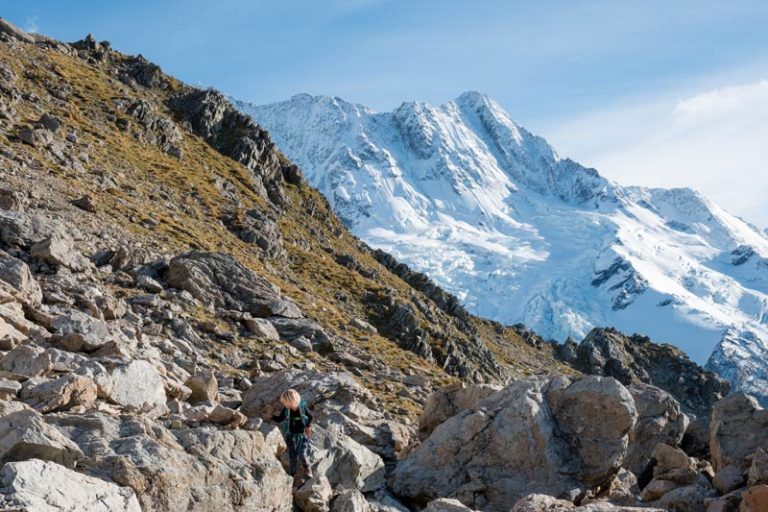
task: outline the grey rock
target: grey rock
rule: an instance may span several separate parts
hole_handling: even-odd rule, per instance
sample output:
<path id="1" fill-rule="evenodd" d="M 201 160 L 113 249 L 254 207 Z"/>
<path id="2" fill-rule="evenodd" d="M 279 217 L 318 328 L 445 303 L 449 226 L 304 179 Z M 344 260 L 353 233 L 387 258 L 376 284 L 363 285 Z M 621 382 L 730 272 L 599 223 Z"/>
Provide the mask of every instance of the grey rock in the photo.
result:
<path id="1" fill-rule="evenodd" d="M 194 404 L 199 402 L 208 401 L 218 401 L 219 396 L 218 385 L 215 375 L 211 370 L 198 370 L 186 380 L 185 385 L 190 388 L 191 394 L 188 399 L 190 403 Z"/>
<path id="2" fill-rule="evenodd" d="M 445 387 L 433 393 L 428 397 L 419 422 L 419 427 L 421 435 L 428 435 L 439 425 L 451 417 L 467 409 L 474 407 L 489 396 L 499 390 L 501 386 L 481 384 L 457 384 Z"/>
<path id="3" fill-rule="evenodd" d="M 606 328 L 596 328 L 591 331 L 579 345 L 576 351 L 577 357 L 575 361 L 569 361 L 576 369 L 586 374 L 608 376 L 614 377 L 625 385 L 636 383 L 644 383 L 653 385 L 671 394 L 680 404 L 684 412 L 699 416 L 709 416 L 712 407 L 718 400 L 727 395 L 730 387 L 728 383 L 713 373 L 703 369 L 693 362 L 679 349 L 670 345 L 653 343 L 646 337 L 636 335 L 627 337 L 614 329 Z"/>
<path id="4" fill-rule="evenodd" d="M 163 379 L 155 367 L 146 361 L 140 360 L 135 360 L 112 371 L 112 388 L 109 396 L 112 401 L 130 410 L 135 410 L 146 412 L 165 406 L 166 398 Z"/>
<path id="5" fill-rule="evenodd" d="M 364 495 L 357 489 L 343 489 L 333 500 L 330 508 L 331 512 L 370 512 L 371 508 Z"/>
<path id="6" fill-rule="evenodd" d="M 105 322 L 79 311 L 74 310 L 65 314 L 54 317 L 51 323 L 51 328 L 60 338 L 59 345 L 68 350 L 75 351 L 91 352 L 98 349 L 115 339 Z"/>
<path id="7" fill-rule="evenodd" d="M 608 486 L 626 458 L 630 432 L 638 418 L 634 402 L 628 390 L 613 378 L 587 377 L 573 382 L 563 377 L 551 379 L 533 378 L 517 381 L 490 396 L 479 404 L 454 416 L 436 428 L 430 436 L 396 466 L 392 483 L 393 489 L 401 496 L 424 503 L 440 497 L 456 498 L 469 507 L 487 510 L 509 510 L 516 501 L 532 492 L 559 496 L 576 489 L 586 490 Z"/>
<path id="8" fill-rule="evenodd" d="M 87 476 L 50 461 L 32 460 L 5 464 L 0 471 L 0 508 L 6 510 L 10 509 L 22 511 L 53 512 L 65 510 L 69 512 L 142 512 L 134 490 L 126 487 L 120 487 L 114 483 Z"/>
<path id="9" fill-rule="evenodd" d="M 768 446 L 768 410 L 763 410 L 754 398 L 740 393 L 729 396 L 718 402 L 713 409 L 710 427 L 710 443 L 712 462 L 716 474 L 728 466 L 733 466 L 746 473 L 750 465 L 750 459 L 757 449 Z"/>
<path id="10" fill-rule="evenodd" d="M 71 240 L 60 235 L 46 238 L 46 239 L 35 244 L 31 247 L 30 254 L 34 257 L 45 261 L 51 264 L 66 267 L 73 271 L 78 272 L 85 270 L 91 263 L 79 253 L 73 246 Z"/>
<path id="11" fill-rule="evenodd" d="M 26 381 L 19 395 L 21 400 L 43 413 L 76 409 L 79 413 L 92 408 L 97 397 L 97 386 L 90 378 L 73 374 L 69 374 L 54 380 L 35 378 Z"/>
<path id="12" fill-rule="evenodd" d="M 333 490 L 330 483 L 326 477 L 322 475 L 318 475 L 306 481 L 300 488 L 295 490 L 293 494 L 295 502 L 300 509 L 305 512 L 328 512 L 330 500 L 333 494 Z"/>
<path id="13" fill-rule="evenodd" d="M 27 264 L 21 260 L 10 255 L 4 251 L 0 250 L 0 290 L 5 291 L 20 301 L 33 305 L 38 305 L 42 299 L 42 292 L 40 286 L 33 276 Z"/>
<path id="14" fill-rule="evenodd" d="M 55 427 L 47 424 L 39 413 L 33 410 L 23 409 L 0 415 L 0 461 L 7 462 L 34 458 L 53 461 L 68 467 L 74 467 L 84 456 L 78 446 L 65 436 Z"/>
<path id="15" fill-rule="evenodd" d="M 637 475 L 641 474 L 649 462 L 657 445 L 661 443 L 675 447 L 679 446 L 687 429 L 689 421 L 686 415 L 681 411 L 679 403 L 668 393 L 654 386 L 637 383 L 627 387 L 633 397 L 638 414 L 638 420 L 631 432 L 629 450 L 624 466 Z"/>
<path id="16" fill-rule="evenodd" d="M 251 313 L 255 316 L 266 316 L 282 312 L 287 315 L 295 315 L 299 308 L 291 302 L 282 298 L 278 288 L 240 263 L 231 256 L 218 253 L 192 252 L 173 258 L 170 263 L 167 275 L 167 281 L 171 286 L 187 291 L 200 301 L 221 308 Z"/>
<path id="17" fill-rule="evenodd" d="M 274 341 L 279 341 L 280 336 L 272 323 L 267 320 L 260 318 L 246 318 L 244 321 L 247 328 L 254 336 Z"/>

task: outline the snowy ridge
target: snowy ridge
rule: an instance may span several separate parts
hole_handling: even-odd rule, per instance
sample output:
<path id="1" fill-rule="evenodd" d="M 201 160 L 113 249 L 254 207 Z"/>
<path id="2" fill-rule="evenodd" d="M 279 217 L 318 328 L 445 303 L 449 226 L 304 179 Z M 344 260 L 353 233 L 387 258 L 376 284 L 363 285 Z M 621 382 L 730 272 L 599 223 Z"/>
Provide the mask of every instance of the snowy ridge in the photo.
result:
<path id="1" fill-rule="evenodd" d="M 768 397 L 764 366 L 768 360 L 768 239 L 765 234 L 689 189 L 652 189 L 621 186 L 570 160 L 561 158 L 545 140 L 518 126 L 498 104 L 485 95 L 469 92 L 439 107 L 417 102 L 404 103 L 392 113 L 382 113 L 332 97 L 298 95 L 285 102 L 265 106 L 237 105 L 267 129 L 287 156 L 301 165 L 309 182 L 322 191 L 355 234 L 373 246 L 390 252 L 458 296 L 471 312 L 507 323 L 523 322 L 548 339 L 582 338 L 593 326 L 614 326 L 624 331 L 644 333 L 656 341 L 677 344 L 699 363 L 707 363 L 741 389 Z"/>

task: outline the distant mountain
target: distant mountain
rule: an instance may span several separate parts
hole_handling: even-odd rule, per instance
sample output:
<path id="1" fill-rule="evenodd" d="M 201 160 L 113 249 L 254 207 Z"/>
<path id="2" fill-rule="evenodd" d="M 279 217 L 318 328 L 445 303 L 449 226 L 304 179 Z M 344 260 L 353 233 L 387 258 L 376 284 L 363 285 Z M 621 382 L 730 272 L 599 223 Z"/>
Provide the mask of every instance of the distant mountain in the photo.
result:
<path id="1" fill-rule="evenodd" d="M 240 102 L 236 105 L 269 130 L 279 147 L 303 168 L 310 183 L 320 189 L 357 236 L 427 274 L 460 298 L 472 312 L 508 323 L 522 322 L 549 339 L 582 338 L 594 326 L 613 326 L 628 332 L 639 332 L 676 345 L 729 379 L 735 386 L 764 397 L 768 395 L 765 367 L 768 357 L 768 237 L 758 229 L 689 189 L 654 189 L 620 186 L 571 160 L 561 158 L 547 142 L 516 124 L 496 102 L 484 95 L 470 91 L 439 107 L 408 101 L 392 112 L 382 113 L 335 98 L 302 94 L 280 103 L 258 106 Z"/>

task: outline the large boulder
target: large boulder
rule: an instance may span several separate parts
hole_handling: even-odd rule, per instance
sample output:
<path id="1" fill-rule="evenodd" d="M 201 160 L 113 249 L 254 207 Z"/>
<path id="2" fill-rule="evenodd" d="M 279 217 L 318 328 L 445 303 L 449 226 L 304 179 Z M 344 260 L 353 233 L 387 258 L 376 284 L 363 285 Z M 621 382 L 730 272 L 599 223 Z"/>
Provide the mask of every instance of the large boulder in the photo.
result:
<path id="1" fill-rule="evenodd" d="M 5 464 L 0 471 L 0 509 L 9 510 L 44 512 L 55 512 L 65 510 L 69 512 L 142 512 L 133 489 L 81 474 L 53 462 L 34 459 L 25 461 Z"/>
<path id="2" fill-rule="evenodd" d="M 167 274 L 167 282 L 173 287 L 187 291 L 200 301 L 217 307 L 251 313 L 255 317 L 278 316 L 297 318 L 302 316 L 300 309 L 293 302 L 282 297 L 278 288 L 229 255 L 217 253 L 192 252 L 175 257 L 171 260 Z"/>
<path id="3" fill-rule="evenodd" d="M 324 429 L 316 427 L 313 432 L 311 440 L 310 461 L 316 474 L 326 477 L 332 485 L 358 489 L 364 492 L 372 491 L 383 488 L 385 484 L 385 468 L 383 460 L 376 454 L 350 437 L 336 429 Z"/>
<path id="4" fill-rule="evenodd" d="M 274 453 L 274 448 L 260 431 L 224 430 L 210 426 L 169 430 L 160 423 L 146 416 L 125 415 L 114 417 L 94 412 L 83 414 L 59 413 L 48 415 L 46 419 L 79 445 L 86 457 L 81 465 L 92 475 L 111 480 L 136 490 L 143 510 L 193 510 L 203 512 L 231 512 L 245 510 L 260 512 L 290 512 L 292 508 L 292 479 L 286 474 Z"/>
<path id="5" fill-rule="evenodd" d="M 542 494 L 532 494 L 521 499 L 512 507 L 511 512 L 664 512 L 664 509 L 646 506 L 640 507 L 622 506 L 616 505 L 606 502 L 595 502 L 579 506 L 575 505 L 569 501 Z"/>
<path id="6" fill-rule="evenodd" d="M 58 315 L 51 320 L 51 328 L 58 337 L 58 344 L 67 350 L 72 351 L 92 352 L 113 341 L 113 337 L 106 322 L 79 311 L 74 310 L 64 314 Z"/>
<path id="7" fill-rule="evenodd" d="M 0 212 L 0 241 L 10 246 L 16 246 L 28 249 L 34 245 L 46 239 L 65 232 L 65 231 L 60 223 L 41 215 L 10 211 Z"/>
<path id="8" fill-rule="evenodd" d="M 66 410 L 75 410 L 81 412 L 92 408 L 97 397 L 97 385 L 93 380 L 87 377 L 73 374 L 67 374 L 57 379 L 51 380 L 43 378 L 33 378 L 24 383 L 19 396 L 22 401 L 30 405 L 40 412 L 45 413 Z"/>
<path id="9" fill-rule="evenodd" d="M 77 461 L 83 459 L 83 454 L 77 445 L 60 432 L 56 427 L 48 425 L 40 414 L 20 404 L 16 406 L 9 406 L 15 402 L 5 403 L 0 412 L 0 462 L 7 462 L 35 458 L 49 460 L 73 468 Z"/>
<path id="10" fill-rule="evenodd" d="M 242 412 L 249 416 L 267 416 L 278 412 L 280 395 L 287 389 L 294 388 L 311 407 L 318 418 L 336 411 L 345 412 L 358 417 L 369 412 L 373 414 L 368 407 L 373 405 L 371 393 L 357 382 L 351 374 L 344 372 L 330 372 L 324 373 L 312 371 L 284 370 L 267 377 L 256 379 L 243 396 Z"/>
<path id="11" fill-rule="evenodd" d="M 129 410 L 148 412 L 154 409 L 164 407 L 166 403 L 166 397 L 163 378 L 152 364 L 143 360 L 135 360 L 112 371 L 112 385 L 109 398 L 113 401 Z"/>
<path id="12" fill-rule="evenodd" d="M 192 404 L 207 401 L 218 401 L 219 397 L 218 383 L 212 370 L 198 370 L 186 380 L 185 384 L 191 391 L 188 401 Z"/>
<path id="13" fill-rule="evenodd" d="M 474 384 L 466 385 L 461 383 L 444 387 L 431 394 L 428 398 L 421 416 L 419 424 L 419 430 L 422 435 L 429 435 L 437 426 L 456 414 L 464 410 L 475 406 L 502 387 L 485 384 Z"/>
<path id="14" fill-rule="evenodd" d="M 764 410 L 754 398 L 738 392 L 726 398 L 717 403 L 713 410 L 710 427 L 710 446 L 712 458 L 712 463 L 716 472 L 720 472 L 729 465 L 733 466 L 743 473 L 749 469 L 752 456 L 758 448 L 768 449 L 768 410 Z"/>
<path id="15" fill-rule="evenodd" d="M 42 299 L 42 292 L 39 285 L 33 276 L 27 264 L 21 260 L 10 255 L 4 251 L 0 250 L 0 288 L 16 298 L 18 300 L 34 305 L 39 304 Z"/>
<path id="16" fill-rule="evenodd" d="M 34 257 L 45 261 L 53 265 L 65 267 L 73 271 L 78 272 L 85 270 L 89 265 L 89 260 L 80 254 L 75 248 L 72 240 L 58 233 L 56 236 L 49 237 L 33 245 L 30 250 L 30 254 Z"/>
<path id="17" fill-rule="evenodd" d="M 633 397 L 638 414 L 638 420 L 630 435 L 629 451 L 624 466 L 637 475 L 641 474 L 651 460 L 654 449 L 660 443 L 676 447 L 680 445 L 689 423 L 688 417 L 681 411 L 679 403 L 668 393 L 654 386 L 639 383 L 630 385 L 628 389 Z"/>
<path id="18" fill-rule="evenodd" d="M 613 378 L 589 377 L 574 381 L 560 377 L 552 379 L 534 378 L 517 381 L 490 396 L 479 404 L 454 416 L 439 426 L 425 441 L 398 464 L 394 472 L 393 487 L 396 493 L 408 499 L 425 504 L 438 497 L 457 498 L 470 508 L 486 510 L 509 510 L 517 500 L 533 492 L 557 496 L 572 496 L 610 484 L 626 457 L 630 433 L 637 419 L 634 401 L 628 390 Z"/>
<path id="19" fill-rule="evenodd" d="M 300 509 L 304 512 L 328 512 L 331 498 L 333 494 L 333 490 L 329 481 L 324 475 L 318 475 L 308 480 L 298 489 L 294 490 L 294 500 Z"/>

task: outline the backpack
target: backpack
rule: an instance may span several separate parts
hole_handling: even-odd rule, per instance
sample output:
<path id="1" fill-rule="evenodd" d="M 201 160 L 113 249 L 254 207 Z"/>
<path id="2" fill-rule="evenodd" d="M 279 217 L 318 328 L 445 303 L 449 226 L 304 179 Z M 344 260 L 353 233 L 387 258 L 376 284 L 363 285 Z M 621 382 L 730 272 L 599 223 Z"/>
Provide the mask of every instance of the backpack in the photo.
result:
<path id="1" fill-rule="evenodd" d="M 299 406 L 299 410 L 302 424 L 306 427 L 308 421 L 307 412 L 307 405 L 305 401 L 301 399 Z M 289 435 L 290 431 L 290 416 L 291 410 L 284 406 L 285 418 L 283 421 L 282 427 L 285 435 Z"/>

